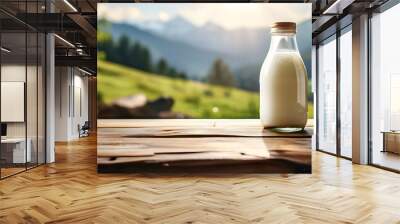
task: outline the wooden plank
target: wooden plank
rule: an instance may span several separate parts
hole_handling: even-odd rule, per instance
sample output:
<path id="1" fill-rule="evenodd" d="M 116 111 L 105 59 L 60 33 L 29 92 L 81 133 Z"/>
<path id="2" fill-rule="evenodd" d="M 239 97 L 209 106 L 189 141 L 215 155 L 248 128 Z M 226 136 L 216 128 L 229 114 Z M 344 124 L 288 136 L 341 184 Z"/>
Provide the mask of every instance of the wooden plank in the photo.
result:
<path id="1" fill-rule="evenodd" d="M 257 119 L 99 119 L 97 126 L 99 128 L 121 128 L 150 127 L 158 127 L 160 128 L 173 126 L 171 127 L 232 127 L 230 126 L 239 127 L 255 127 L 260 128 L 262 123 Z M 313 120 L 309 119 L 307 123 L 306 127 L 313 127 Z"/>
<path id="2" fill-rule="evenodd" d="M 102 138 L 98 140 L 98 156 L 104 157 L 105 153 L 109 157 L 113 157 L 124 156 L 120 154 L 121 150 L 127 151 L 129 150 L 139 155 L 156 154 L 198 153 L 201 152 L 238 152 L 247 155 L 253 155 L 271 158 L 279 157 L 280 158 L 284 157 L 290 160 L 296 161 L 298 156 L 303 155 L 310 155 L 310 147 L 308 139 L 290 138 L 276 138 L 272 139 L 264 138 L 245 138 L 241 137 L 233 138 L 222 138 L 214 138 L 211 140 L 208 138 L 178 138 L 174 139 L 162 138 Z M 303 157 L 298 162 L 303 162 L 308 163 L 310 159 L 304 161 Z M 122 144 L 123 148 L 117 147 Z M 113 155 L 112 151 L 116 151 Z"/>
<path id="3" fill-rule="evenodd" d="M 197 127 L 185 127 L 170 126 L 166 127 L 147 127 L 125 128 L 101 128 L 101 134 L 100 136 L 104 135 L 118 137 L 132 137 L 136 138 L 147 137 L 165 137 L 170 138 L 193 137 L 293 137 L 310 138 L 312 135 L 312 128 L 307 128 L 301 132 L 287 133 L 283 133 L 275 132 L 271 130 L 264 129 L 260 127 L 241 127 L 239 128 L 234 126 L 230 127 L 209 127 L 205 126 Z"/>
<path id="4" fill-rule="evenodd" d="M 99 168 L 110 170 L 106 167 L 118 167 L 118 169 L 145 168 L 172 170 L 167 167 L 190 167 L 195 170 L 204 167 L 209 171 L 210 166 L 224 166 L 222 170 L 233 169 L 239 164 L 247 170 L 254 170 L 253 166 L 260 167 L 265 172 L 266 168 L 273 170 L 278 166 L 282 172 L 288 172 L 285 166 L 298 169 L 292 172 L 311 170 L 311 153 L 309 141 L 312 132 L 309 128 L 305 132 L 293 133 L 278 133 L 263 129 L 258 120 L 183 120 L 142 120 L 114 120 L 110 121 L 99 121 L 98 136 L 98 162 Z M 232 163 L 236 166 L 228 168 Z M 274 164 L 275 168 L 269 165 Z"/>

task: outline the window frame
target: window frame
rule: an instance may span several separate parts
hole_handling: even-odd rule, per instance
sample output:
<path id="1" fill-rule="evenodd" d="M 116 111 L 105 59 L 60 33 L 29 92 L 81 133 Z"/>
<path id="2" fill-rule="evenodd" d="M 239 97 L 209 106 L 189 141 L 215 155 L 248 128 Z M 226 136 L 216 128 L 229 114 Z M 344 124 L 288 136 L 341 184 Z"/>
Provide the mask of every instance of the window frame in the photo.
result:
<path id="1" fill-rule="evenodd" d="M 317 118 L 319 111 L 318 107 L 319 101 L 319 96 L 320 92 L 319 83 L 320 73 L 319 75 L 320 60 L 318 56 L 319 48 L 322 43 L 327 43 L 331 41 L 336 41 L 336 62 L 335 60 L 336 68 L 336 121 L 336 152 L 334 153 L 328 151 L 320 148 L 319 139 L 319 135 L 320 123 L 319 119 L 316 119 L 316 125 L 315 131 L 316 135 L 315 142 L 316 140 L 316 151 L 322 152 L 342 158 L 349 160 L 352 160 L 352 158 L 342 155 L 341 151 L 341 130 L 340 107 L 340 83 L 341 79 L 340 54 L 340 41 L 341 36 L 348 32 L 352 31 L 351 27 L 353 23 L 349 22 L 349 17 L 343 18 L 345 24 L 342 28 L 337 28 L 336 32 L 324 37 L 324 38 L 317 41 L 316 48 L 316 58 L 315 62 L 316 74 L 316 97 L 315 101 L 316 113 L 316 118 Z M 336 27 L 336 24 L 332 25 Z"/>
<path id="2" fill-rule="evenodd" d="M 372 10 L 368 11 L 368 67 L 367 72 L 368 70 L 368 153 L 367 151 L 368 159 L 368 165 L 382 169 L 397 173 L 400 173 L 400 170 L 381 165 L 373 162 L 373 155 L 374 151 L 373 142 L 373 131 L 372 122 L 373 118 L 372 107 L 373 103 L 372 102 L 372 90 L 373 92 L 372 83 L 373 70 L 372 63 L 372 55 L 373 51 L 372 47 L 373 43 L 372 42 L 373 38 L 372 31 L 372 20 L 374 15 L 383 13 L 388 10 L 399 4 L 400 4 L 400 0 L 388 0 L 383 4 Z"/>

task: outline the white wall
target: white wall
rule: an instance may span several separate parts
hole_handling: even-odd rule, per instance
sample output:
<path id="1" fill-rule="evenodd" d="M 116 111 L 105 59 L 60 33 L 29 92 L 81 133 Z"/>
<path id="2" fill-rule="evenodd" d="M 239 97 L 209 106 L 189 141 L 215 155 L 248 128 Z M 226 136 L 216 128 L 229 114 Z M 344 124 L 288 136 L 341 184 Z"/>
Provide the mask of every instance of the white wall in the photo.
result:
<path id="1" fill-rule="evenodd" d="M 56 67 L 56 80 L 55 87 L 56 85 L 55 98 L 55 141 L 70 141 L 79 138 L 78 125 L 83 125 L 85 121 L 88 121 L 88 78 L 81 72 L 78 69 L 70 67 Z"/>
<path id="2" fill-rule="evenodd" d="M 68 96 L 69 90 L 69 86 L 71 82 L 70 79 L 69 68 L 65 67 L 56 67 L 55 70 L 55 114 L 54 112 L 55 118 L 55 141 L 68 141 L 69 137 L 68 133 L 70 128 L 68 123 L 69 119 L 69 94 Z"/>
<path id="3" fill-rule="evenodd" d="M 24 65 L 12 64 L 6 64 L 1 66 L 1 81 L 12 81 L 25 82 L 26 68 L 24 63 Z M 12 123 L 7 123 L 7 136 L 10 137 L 25 137 L 25 122 L 10 122 Z M 1 110 L 7 110 L 7 108 L 1 108 Z"/>
<path id="4" fill-rule="evenodd" d="M 22 94 L 25 99 L 20 108 L 4 107 L 1 108 L 2 112 L 11 113 L 18 113 L 12 110 L 16 110 L 24 116 L 27 115 L 19 122 L 5 122 L 7 125 L 7 138 L 28 138 L 28 146 L 31 150 L 32 162 L 44 163 L 45 156 L 44 155 L 45 146 L 44 135 L 45 133 L 44 128 L 45 124 L 44 115 L 44 94 L 45 90 L 43 88 L 44 84 L 43 80 L 44 76 L 40 66 L 36 66 L 14 63 L 7 64 L 2 64 L 1 69 L 1 82 L 20 82 L 25 84 L 18 94 Z M 2 98 L 7 97 L 7 95 L 2 95 Z M 3 89 L 2 90 L 2 94 L 4 94 Z M 26 92 L 26 98 L 25 95 L 25 90 Z"/>

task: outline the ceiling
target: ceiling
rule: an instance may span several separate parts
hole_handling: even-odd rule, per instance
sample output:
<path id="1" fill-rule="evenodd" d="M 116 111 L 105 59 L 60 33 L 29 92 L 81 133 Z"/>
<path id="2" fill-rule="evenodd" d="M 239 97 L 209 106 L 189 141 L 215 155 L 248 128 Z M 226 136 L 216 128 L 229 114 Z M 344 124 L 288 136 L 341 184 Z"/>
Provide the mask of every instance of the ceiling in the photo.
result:
<path id="1" fill-rule="evenodd" d="M 95 73 L 96 69 L 96 51 L 97 3 L 109 2 L 185 2 L 185 0 L 176 0 L 172 1 L 158 0 L 146 0 L 142 1 L 124 0 L 62 0 L 47 0 L 47 5 L 45 0 L 1 0 L 0 5 L 0 24 L 3 32 L 17 33 L 23 31 L 27 28 L 41 32 L 55 32 L 60 38 L 56 37 L 56 64 L 61 65 L 74 65 L 82 67 Z M 312 3 L 313 17 L 313 37 L 314 43 L 325 36 L 329 34 L 328 30 L 340 19 L 347 17 L 355 16 L 360 12 L 376 7 L 384 3 L 387 0 L 285 0 L 272 0 L 268 1 L 260 0 L 249 0 L 253 2 L 288 3 Z M 249 1 L 237 0 L 217 1 L 219 0 L 204 0 L 201 2 L 249 2 Z"/>

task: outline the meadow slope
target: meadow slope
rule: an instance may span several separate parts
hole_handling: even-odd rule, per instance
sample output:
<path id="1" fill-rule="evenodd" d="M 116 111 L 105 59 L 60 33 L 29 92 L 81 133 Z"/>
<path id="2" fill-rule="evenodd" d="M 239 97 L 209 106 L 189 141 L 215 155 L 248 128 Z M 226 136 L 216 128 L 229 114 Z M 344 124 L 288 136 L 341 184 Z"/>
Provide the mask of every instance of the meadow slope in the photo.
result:
<path id="1" fill-rule="evenodd" d="M 228 87 L 218 86 L 208 84 L 189 80 L 177 79 L 146 72 L 100 60 L 98 62 L 98 92 L 101 96 L 103 103 L 108 104 L 121 97 L 143 93 L 150 101 L 162 96 L 171 97 L 175 100 L 172 111 L 182 113 L 194 118 L 258 118 L 259 100 L 258 93 Z M 312 105 L 308 107 L 312 111 Z"/>

